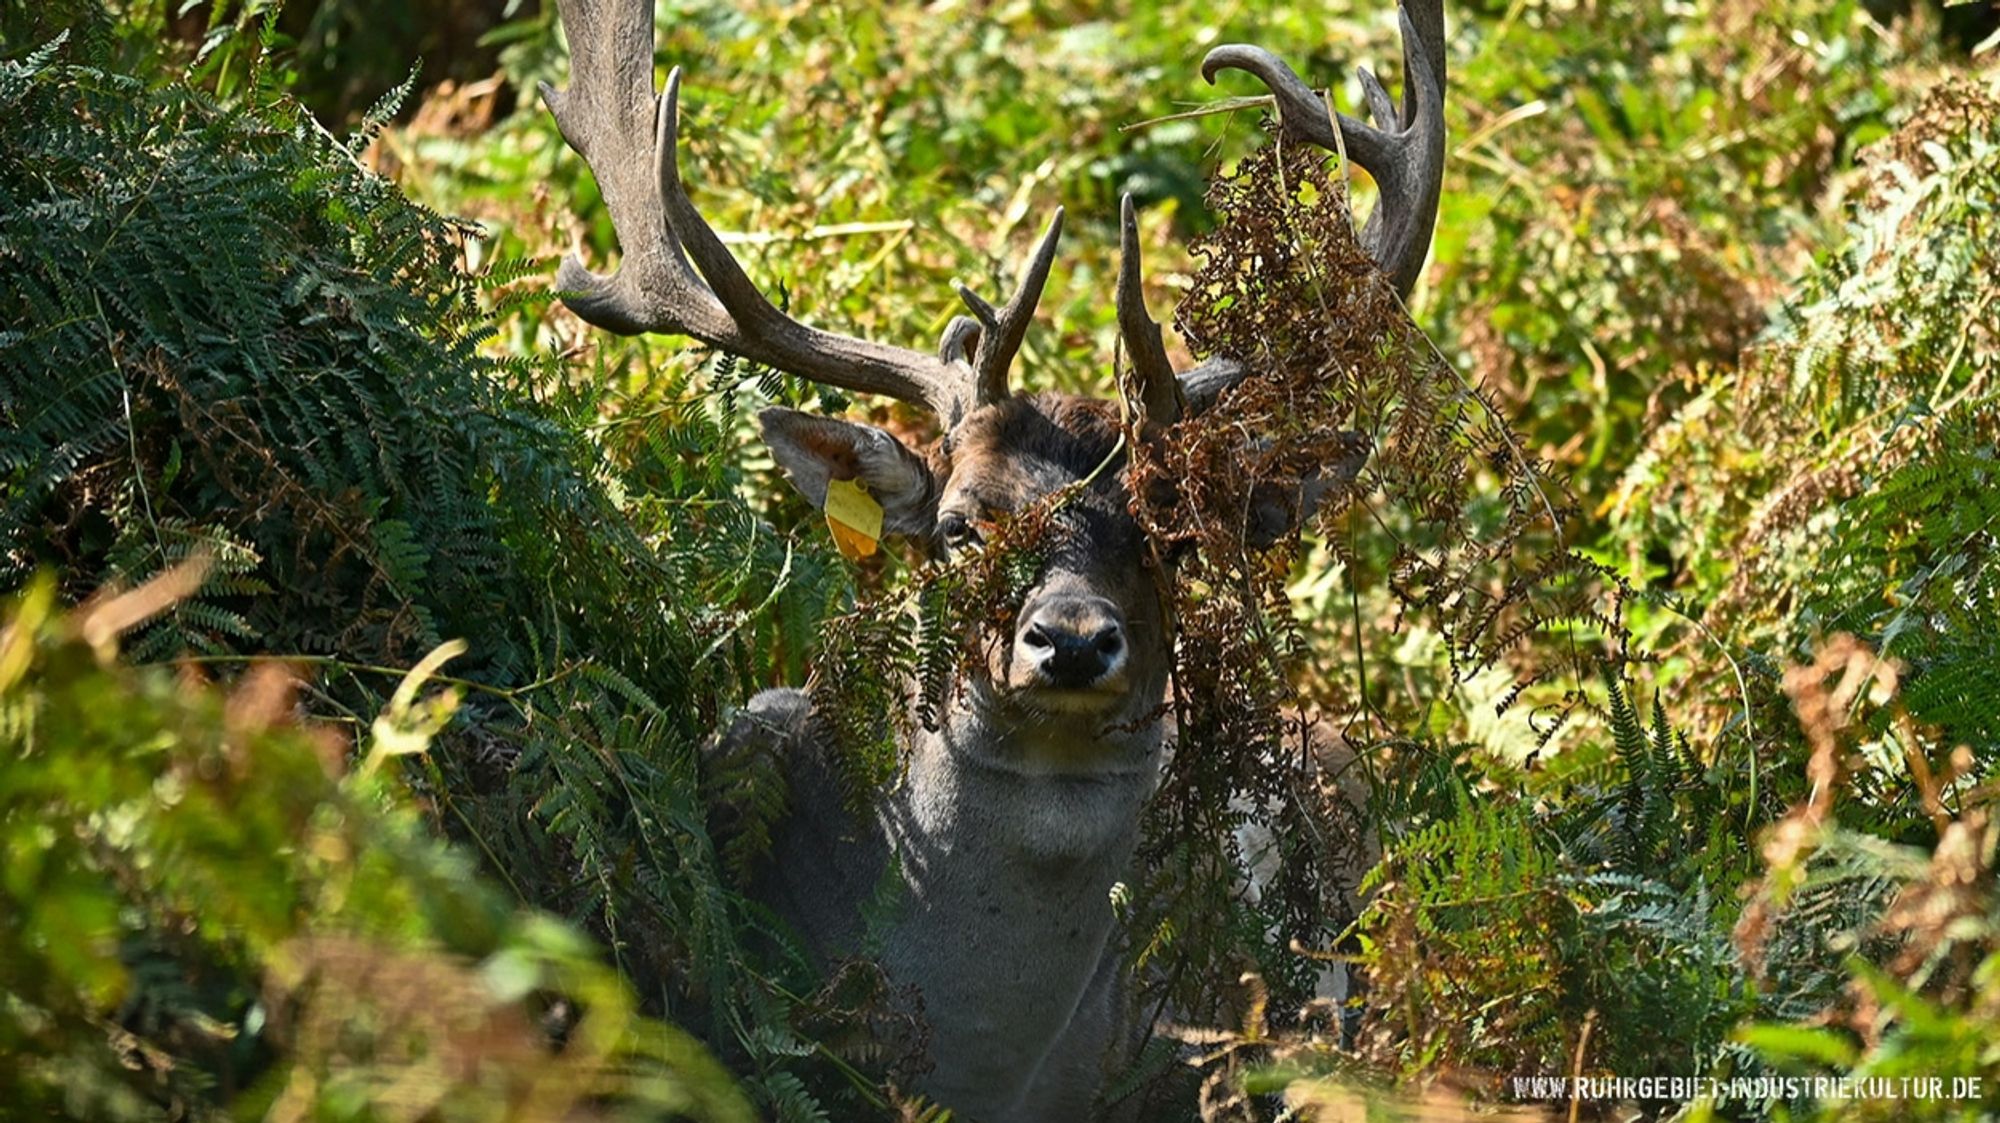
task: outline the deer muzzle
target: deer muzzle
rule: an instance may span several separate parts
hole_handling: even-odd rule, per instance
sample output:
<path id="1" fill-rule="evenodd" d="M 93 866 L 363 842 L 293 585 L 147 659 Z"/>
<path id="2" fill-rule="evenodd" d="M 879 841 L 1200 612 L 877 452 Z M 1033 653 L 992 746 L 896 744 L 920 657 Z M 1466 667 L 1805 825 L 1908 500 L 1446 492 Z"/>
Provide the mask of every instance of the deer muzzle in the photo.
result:
<path id="1" fill-rule="evenodd" d="M 1083 595 L 1060 595 L 1043 598 L 1025 615 L 1015 640 L 1014 662 L 1017 669 L 1017 685 L 1067 691 L 1116 691 L 1121 687 L 1129 650 L 1124 623 L 1116 606 L 1102 597 Z"/>

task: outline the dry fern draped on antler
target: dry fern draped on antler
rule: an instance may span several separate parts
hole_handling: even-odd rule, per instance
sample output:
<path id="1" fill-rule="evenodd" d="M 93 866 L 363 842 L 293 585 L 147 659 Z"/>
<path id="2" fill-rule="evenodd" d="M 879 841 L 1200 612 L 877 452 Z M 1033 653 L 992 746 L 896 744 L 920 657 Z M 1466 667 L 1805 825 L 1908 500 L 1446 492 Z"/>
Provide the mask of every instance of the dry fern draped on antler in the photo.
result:
<path id="1" fill-rule="evenodd" d="M 1217 228 L 1192 247 L 1201 264 L 1175 325 L 1208 366 L 1239 365 L 1248 373 L 1206 412 L 1140 442 L 1128 478 L 1136 512 L 1162 555 L 1177 558 L 1176 751 L 1152 814 L 1140 929 L 1172 933 L 1181 1009 L 1214 1011 L 1218 978 L 1233 978 L 1247 953 L 1277 995 L 1273 1009 L 1297 1008 L 1314 966 L 1286 950 L 1327 947 L 1347 920 L 1353 878 L 1342 869 L 1359 850 L 1353 796 L 1362 772 L 1375 776 L 1380 797 L 1444 748 L 1383 753 L 1411 724 L 1460 705 L 1450 692 L 1459 681 L 1498 669 L 1515 684 L 1501 706 L 1531 695 L 1544 740 L 1579 706 L 1596 708 L 1604 662 L 1625 658 L 1618 588 L 1568 548 L 1573 501 L 1545 464 L 1524 455 L 1508 421 L 1466 383 L 1414 324 L 1354 228 L 1338 163 L 1326 153 L 1281 138 L 1244 160 L 1210 188 Z M 1287 585 L 1304 558 L 1298 515 L 1316 510 L 1314 536 L 1347 582 L 1392 606 L 1384 619 L 1339 621 L 1369 631 L 1371 652 L 1407 627 L 1439 636 L 1447 667 L 1436 695 L 1389 696 L 1386 668 L 1315 662 L 1309 635 L 1329 622 L 1301 626 Z M 1256 818 L 1276 831 L 1283 862 L 1254 916 L 1235 897 L 1234 832 Z M 1315 702 L 1346 728 L 1338 734 L 1295 716 Z M 1374 762 L 1327 767 L 1327 748 L 1336 741 Z"/>

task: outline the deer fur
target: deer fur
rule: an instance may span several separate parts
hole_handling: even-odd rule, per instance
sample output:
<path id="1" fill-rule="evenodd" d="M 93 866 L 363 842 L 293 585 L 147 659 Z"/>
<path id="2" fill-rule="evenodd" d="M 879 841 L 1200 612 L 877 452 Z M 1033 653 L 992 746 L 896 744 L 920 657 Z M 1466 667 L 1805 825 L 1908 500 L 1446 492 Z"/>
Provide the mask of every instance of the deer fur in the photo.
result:
<path id="1" fill-rule="evenodd" d="M 931 1098 L 980 1123 L 1087 1120 L 1098 1090 L 1125 1056 L 1121 959 L 1110 892 L 1130 864 L 1143 807 L 1156 785 L 1163 748 L 1157 712 L 1167 689 L 1163 606 L 1116 470 L 1108 470 L 1059 514 L 1067 528 L 1020 617 L 1030 619 L 1038 601 L 1092 596 L 1114 604 L 1127 632 L 1139 634 L 1116 689 L 1051 701 L 1019 686 L 1013 651 L 997 650 L 992 665 L 950 696 L 934 732 L 917 729 L 908 745 L 908 774 L 859 822 L 844 809 L 830 759 L 835 750 L 802 691 L 773 689 L 755 697 L 716 745 L 719 754 L 766 751 L 779 757 L 791 782 L 791 808 L 753 892 L 789 921 L 822 963 L 863 952 L 860 912 L 886 876 L 900 877 L 902 902 L 873 955 L 891 980 L 920 993 L 933 1067 L 919 1086 Z M 913 452 L 893 471 L 861 475 L 886 505 L 923 492 L 942 510 L 1018 509 L 1097 470 L 1118 446 L 1108 404 L 1052 395 L 1008 400 L 970 414 L 935 465 L 921 465 Z M 772 411 L 764 417 L 764 433 L 781 463 L 808 488 L 815 476 L 803 463 L 829 455 L 824 421 Z M 894 439 L 874 428 L 835 421 L 859 448 Z"/>

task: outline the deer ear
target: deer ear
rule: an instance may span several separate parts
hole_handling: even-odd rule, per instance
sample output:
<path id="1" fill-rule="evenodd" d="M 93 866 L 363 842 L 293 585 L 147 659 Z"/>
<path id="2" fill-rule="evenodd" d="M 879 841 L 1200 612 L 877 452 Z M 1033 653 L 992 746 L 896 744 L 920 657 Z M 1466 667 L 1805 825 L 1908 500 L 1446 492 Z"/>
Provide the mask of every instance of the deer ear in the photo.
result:
<path id="1" fill-rule="evenodd" d="M 831 479 L 859 479 L 884 510 L 883 528 L 887 534 L 928 535 L 934 525 L 938 490 L 933 476 L 923 459 L 888 432 L 873 426 L 812 415 L 784 408 L 769 408 L 757 415 L 760 430 L 776 461 L 796 488 L 817 507 L 824 508 Z"/>
<path id="2" fill-rule="evenodd" d="M 1254 549 L 1266 548 L 1311 521 L 1322 502 L 1330 495 L 1353 487 L 1365 465 L 1372 446 L 1364 433 L 1342 433 L 1343 450 L 1338 458 L 1291 487 L 1270 483 L 1260 484 L 1253 491 L 1247 510 L 1246 540 Z"/>

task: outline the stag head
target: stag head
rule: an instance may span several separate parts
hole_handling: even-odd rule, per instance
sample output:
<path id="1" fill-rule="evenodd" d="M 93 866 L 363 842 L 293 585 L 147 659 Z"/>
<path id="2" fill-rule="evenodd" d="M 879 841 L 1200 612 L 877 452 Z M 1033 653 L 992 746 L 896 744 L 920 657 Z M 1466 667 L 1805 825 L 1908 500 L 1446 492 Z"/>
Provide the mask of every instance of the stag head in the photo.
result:
<path id="1" fill-rule="evenodd" d="M 760 414 L 760 428 L 779 465 L 809 501 L 824 507 L 831 480 L 860 480 L 884 509 L 884 532 L 916 538 L 938 557 L 977 550 L 989 521 L 1069 488 L 1042 574 L 968 691 L 968 721 L 1016 730 L 1023 721 L 1105 727 L 1150 713 L 1162 699 L 1171 647 L 1161 583 L 1123 490 L 1121 420 L 1115 402 L 1009 391 L 1010 371 L 1052 266 L 1064 220 L 1059 208 L 1051 218 L 1011 299 L 999 308 L 961 286 L 966 313 L 952 320 L 932 353 L 875 343 L 809 327 L 781 312 L 759 292 L 687 196 L 677 166 L 679 68 L 654 96 L 652 8 L 645 0 L 560 0 L 572 56 L 572 85 L 542 92 L 562 132 L 596 174 L 625 252 L 621 269 L 609 276 L 592 272 L 572 253 L 556 278 L 569 307 L 586 321 L 617 333 L 673 333 L 825 385 L 898 399 L 935 413 L 944 436 L 923 454 L 876 427 L 776 408 Z M 1373 124 L 1344 117 L 1273 54 L 1254 46 L 1217 47 L 1201 65 L 1209 82 L 1224 69 L 1247 70 L 1270 87 L 1283 140 L 1340 150 L 1377 180 L 1381 196 L 1362 239 L 1399 294 L 1412 287 L 1428 251 L 1442 173 L 1444 60 L 1441 0 L 1409 0 L 1401 10 L 1407 90 L 1400 110 L 1370 73 L 1360 72 Z M 1115 296 L 1122 346 L 1134 376 L 1143 432 L 1157 440 L 1176 421 L 1204 410 L 1248 372 L 1228 357 L 1177 372 L 1143 303 L 1135 210 L 1128 196 L 1121 212 L 1122 259 Z M 1077 768 L 1078 755 L 1059 750 L 1050 767 Z M 1093 767 L 1123 768 L 1126 762 L 1099 754 Z M 1286 507 L 1295 519 L 1311 502 Z"/>

